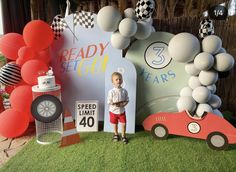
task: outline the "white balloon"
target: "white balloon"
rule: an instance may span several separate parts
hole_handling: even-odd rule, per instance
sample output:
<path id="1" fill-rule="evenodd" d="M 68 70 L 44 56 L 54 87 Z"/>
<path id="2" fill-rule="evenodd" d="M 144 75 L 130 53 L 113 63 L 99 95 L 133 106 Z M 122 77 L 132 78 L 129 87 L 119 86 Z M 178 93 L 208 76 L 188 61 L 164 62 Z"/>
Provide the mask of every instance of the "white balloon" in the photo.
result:
<path id="1" fill-rule="evenodd" d="M 201 71 L 199 75 L 199 80 L 201 84 L 207 86 L 212 85 L 216 83 L 218 79 L 218 74 L 217 72 L 213 70 L 208 70 L 210 71 Z"/>
<path id="2" fill-rule="evenodd" d="M 185 87 L 181 89 L 180 94 L 181 98 L 183 96 L 190 96 L 191 97 L 192 96 L 192 92 L 193 90 L 189 87 Z"/>
<path id="3" fill-rule="evenodd" d="M 113 32 L 117 30 L 118 28 L 119 22 L 121 21 L 122 17 L 118 9 L 117 9 L 112 6 L 106 6 L 99 10 L 99 11 L 97 15 L 97 23 L 100 28 L 105 31 L 109 32 Z"/>
<path id="4" fill-rule="evenodd" d="M 220 72 L 223 72 L 228 71 L 233 68 L 234 64 L 234 59 L 230 54 L 226 53 L 219 53 L 221 54 L 217 54 L 215 57 L 215 61 L 214 68 L 215 69 Z"/>
<path id="5" fill-rule="evenodd" d="M 186 110 L 190 112 L 194 112 L 194 111 L 196 107 L 196 103 L 192 97 L 188 97 L 186 96 L 184 97 L 180 97 L 177 102 L 177 107 L 179 112 Z"/>
<path id="6" fill-rule="evenodd" d="M 137 18 L 135 14 L 135 10 L 132 8 L 126 8 L 128 9 L 124 10 L 124 14 L 125 18 L 130 18 L 136 21 L 137 19 Z"/>
<path id="7" fill-rule="evenodd" d="M 214 94 L 216 91 L 216 85 L 215 84 L 211 85 L 210 85 L 206 87 L 210 90 L 211 94 Z"/>
<path id="8" fill-rule="evenodd" d="M 196 55 L 200 52 L 200 44 L 197 38 L 193 35 L 189 33 L 180 33 L 176 35 L 170 40 L 168 47 L 168 51 L 170 56 L 171 57 L 176 61 L 186 63 L 192 61 Z"/>
<path id="9" fill-rule="evenodd" d="M 192 93 L 192 96 L 195 101 L 199 103 L 204 103 L 208 102 L 211 96 L 211 94 L 209 90 L 205 87 L 204 86 L 200 86 L 200 87 L 195 88 Z"/>
<path id="10" fill-rule="evenodd" d="M 111 45 L 115 48 L 120 49 L 124 49 L 128 47 L 130 43 L 130 38 L 125 37 L 123 36 L 118 32 L 114 32 L 111 36 Z"/>
<path id="11" fill-rule="evenodd" d="M 194 63 L 190 62 L 192 63 L 187 63 L 185 66 L 185 70 L 187 74 L 194 76 L 198 75 L 200 72 L 200 70 L 195 67 Z"/>
<path id="12" fill-rule="evenodd" d="M 220 108 L 220 107 L 222 103 L 222 102 L 219 96 L 218 96 L 214 94 L 212 94 L 208 102 L 208 103 L 213 109 L 217 109 Z"/>
<path id="13" fill-rule="evenodd" d="M 132 19 L 128 18 L 126 18 L 122 20 L 119 25 L 119 31 L 122 36 L 127 37 L 132 37 L 137 31 L 137 26 L 136 22 Z"/>
<path id="14" fill-rule="evenodd" d="M 221 117 L 224 118 L 222 113 L 217 109 L 214 109 L 212 112 L 212 113 Z"/>
<path id="15" fill-rule="evenodd" d="M 214 62 L 214 57 L 210 54 L 205 52 L 201 52 L 203 53 L 200 53 L 195 57 L 194 62 L 195 67 L 200 70 L 207 70 L 211 68 L 213 66 Z"/>
<path id="16" fill-rule="evenodd" d="M 222 46 L 222 42 L 220 38 L 218 36 L 214 35 L 208 35 L 210 36 L 206 36 L 202 41 L 202 49 L 203 51 L 208 53 L 215 54 L 220 50 Z"/>
<path id="17" fill-rule="evenodd" d="M 147 38 L 151 35 L 152 31 L 152 29 L 151 25 L 144 21 L 138 21 L 137 24 L 137 31 L 135 35 L 133 36 L 137 39 L 142 40 Z"/>
<path id="18" fill-rule="evenodd" d="M 196 76 L 191 76 L 189 79 L 188 84 L 191 89 L 194 89 L 200 86 L 201 86 L 201 84 L 198 77 Z"/>
<path id="19" fill-rule="evenodd" d="M 206 112 L 212 112 L 213 111 L 210 105 L 206 104 L 199 104 L 197 107 L 196 112 L 197 116 L 202 117 L 202 115 Z"/>

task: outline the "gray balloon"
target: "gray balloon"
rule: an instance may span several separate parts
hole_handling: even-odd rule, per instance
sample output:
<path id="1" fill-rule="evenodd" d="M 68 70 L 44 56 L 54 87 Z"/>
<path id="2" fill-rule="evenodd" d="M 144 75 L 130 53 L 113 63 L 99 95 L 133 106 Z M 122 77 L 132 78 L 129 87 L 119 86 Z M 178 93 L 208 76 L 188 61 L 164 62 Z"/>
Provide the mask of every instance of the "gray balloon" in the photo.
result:
<path id="1" fill-rule="evenodd" d="M 137 31 L 137 24 L 133 19 L 129 18 L 126 18 L 122 20 L 119 25 L 119 31 L 122 36 L 127 37 L 132 37 Z"/>
<path id="2" fill-rule="evenodd" d="M 218 36 L 214 35 L 210 35 L 206 37 L 202 40 L 202 49 L 203 51 L 208 53 L 215 54 L 219 51 L 220 51 L 220 50 L 222 46 L 222 42 L 221 40 Z"/>
<path id="3" fill-rule="evenodd" d="M 137 18 L 135 14 L 135 10 L 132 8 L 126 8 L 128 9 L 124 10 L 124 14 L 125 18 L 130 18 L 136 21 L 137 21 Z"/>
<path id="4" fill-rule="evenodd" d="M 197 38 L 193 35 L 189 33 L 180 33 L 176 35 L 170 40 L 168 47 L 168 51 L 171 58 L 172 57 L 175 61 L 184 63 L 191 62 L 200 51 L 200 44 Z"/>
<path id="5" fill-rule="evenodd" d="M 112 6 L 106 6 L 99 10 L 99 11 L 97 15 L 97 23 L 100 28 L 105 31 L 109 32 L 113 32 L 117 30 L 118 28 L 119 22 L 121 21 L 122 17 L 120 13 L 117 9 Z"/>
<path id="6" fill-rule="evenodd" d="M 130 38 L 125 37 L 123 36 L 118 32 L 114 32 L 111 37 L 111 44 L 114 48 L 119 49 L 124 49 L 128 47 L 130 43 Z"/>
<path id="7" fill-rule="evenodd" d="M 207 86 L 212 85 L 216 83 L 218 79 L 218 73 L 216 71 L 212 70 L 207 70 L 209 71 L 201 71 L 199 75 L 199 80 L 201 84 Z"/>
<path id="8" fill-rule="evenodd" d="M 194 89 L 200 86 L 201 86 L 201 84 L 198 77 L 196 76 L 191 76 L 188 81 L 188 84 L 191 89 Z"/>
<path id="9" fill-rule="evenodd" d="M 201 52 L 203 53 L 200 53 L 195 57 L 194 62 L 195 67 L 200 70 L 208 70 L 213 66 L 214 62 L 214 58 L 211 54 L 206 52 Z"/>
<path id="10" fill-rule="evenodd" d="M 195 88 L 192 93 L 192 96 L 195 101 L 199 103 L 207 103 L 211 97 L 211 92 L 206 87 L 202 86 Z"/>
<path id="11" fill-rule="evenodd" d="M 200 72 L 200 70 L 195 67 L 194 63 L 190 62 L 191 63 L 187 63 L 185 66 L 185 70 L 187 74 L 194 76 L 198 75 Z"/>
<path id="12" fill-rule="evenodd" d="M 213 111 L 210 105 L 206 104 L 200 104 L 197 106 L 196 113 L 198 117 L 202 117 L 202 115 L 206 112 L 212 112 Z"/>
<path id="13" fill-rule="evenodd" d="M 143 40 L 147 38 L 151 35 L 152 31 L 152 28 L 150 24 L 144 21 L 138 21 L 137 24 L 137 31 L 135 35 L 134 36 L 136 39 Z"/>
<path id="14" fill-rule="evenodd" d="M 180 97 L 177 102 L 177 107 L 179 112 L 183 111 L 185 110 L 190 112 L 194 112 L 194 111 L 196 107 L 196 103 L 192 97 L 188 96 L 183 96 L 185 97 Z"/>
<path id="15" fill-rule="evenodd" d="M 222 103 L 222 102 L 219 96 L 218 96 L 214 94 L 212 94 L 208 102 L 209 106 L 210 104 L 213 109 L 217 109 L 220 108 L 220 107 Z"/>
<path id="16" fill-rule="evenodd" d="M 219 53 L 221 54 L 217 54 L 215 57 L 215 61 L 214 68 L 215 69 L 220 72 L 222 72 L 229 71 L 234 65 L 234 59 L 230 54 L 226 53 Z"/>

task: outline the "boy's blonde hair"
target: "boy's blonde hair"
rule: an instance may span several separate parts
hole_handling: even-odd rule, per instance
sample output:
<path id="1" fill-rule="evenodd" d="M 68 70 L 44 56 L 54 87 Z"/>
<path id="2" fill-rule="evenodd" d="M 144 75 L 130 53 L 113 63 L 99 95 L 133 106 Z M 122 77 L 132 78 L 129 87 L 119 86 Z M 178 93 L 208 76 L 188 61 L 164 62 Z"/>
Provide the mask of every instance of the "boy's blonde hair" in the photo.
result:
<path id="1" fill-rule="evenodd" d="M 111 80 L 113 83 L 113 78 L 114 76 L 118 76 L 123 80 L 122 74 L 118 72 L 113 72 L 111 76 Z"/>

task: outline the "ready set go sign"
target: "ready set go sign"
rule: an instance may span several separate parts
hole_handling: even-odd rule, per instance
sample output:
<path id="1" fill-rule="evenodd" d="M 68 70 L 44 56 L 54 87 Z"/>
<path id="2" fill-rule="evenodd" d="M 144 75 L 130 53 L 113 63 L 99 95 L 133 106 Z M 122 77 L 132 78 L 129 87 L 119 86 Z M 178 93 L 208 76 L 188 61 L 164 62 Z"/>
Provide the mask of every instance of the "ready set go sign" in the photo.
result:
<path id="1" fill-rule="evenodd" d="M 88 100 L 84 101 L 76 101 L 76 110 L 75 108 L 76 114 L 76 123 L 77 131 L 98 131 L 98 101 L 96 100 Z"/>

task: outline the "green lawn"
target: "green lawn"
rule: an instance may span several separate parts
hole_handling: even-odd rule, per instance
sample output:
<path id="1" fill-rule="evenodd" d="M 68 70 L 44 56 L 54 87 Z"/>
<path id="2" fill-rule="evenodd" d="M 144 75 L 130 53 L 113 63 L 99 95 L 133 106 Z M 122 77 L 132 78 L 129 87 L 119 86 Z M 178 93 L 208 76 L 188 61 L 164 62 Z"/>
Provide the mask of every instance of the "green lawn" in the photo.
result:
<path id="1" fill-rule="evenodd" d="M 139 131 L 134 135 L 129 135 L 130 141 L 129 145 L 124 145 L 122 142 L 114 143 L 111 140 L 113 134 L 109 133 L 100 132 L 96 133 L 85 133 L 81 134 L 82 142 L 78 144 L 63 148 L 58 148 L 58 144 L 47 145 L 45 146 L 38 144 L 34 139 L 21 151 L 0 169 L 1 172 L 31 172 L 38 171 L 42 172 L 55 171 L 62 171 L 66 172 L 71 171 L 76 171 L 81 172 L 86 171 L 109 171 L 107 172 L 120 171 L 128 172 L 137 171 L 143 171 L 147 172 L 158 171 L 195 171 L 199 172 L 212 171 L 236 171 L 236 145 L 231 145 L 228 151 L 216 151 L 209 149 L 205 142 L 206 141 L 175 136 L 163 141 L 156 140 L 152 138 L 151 134 L 143 131 Z"/>

